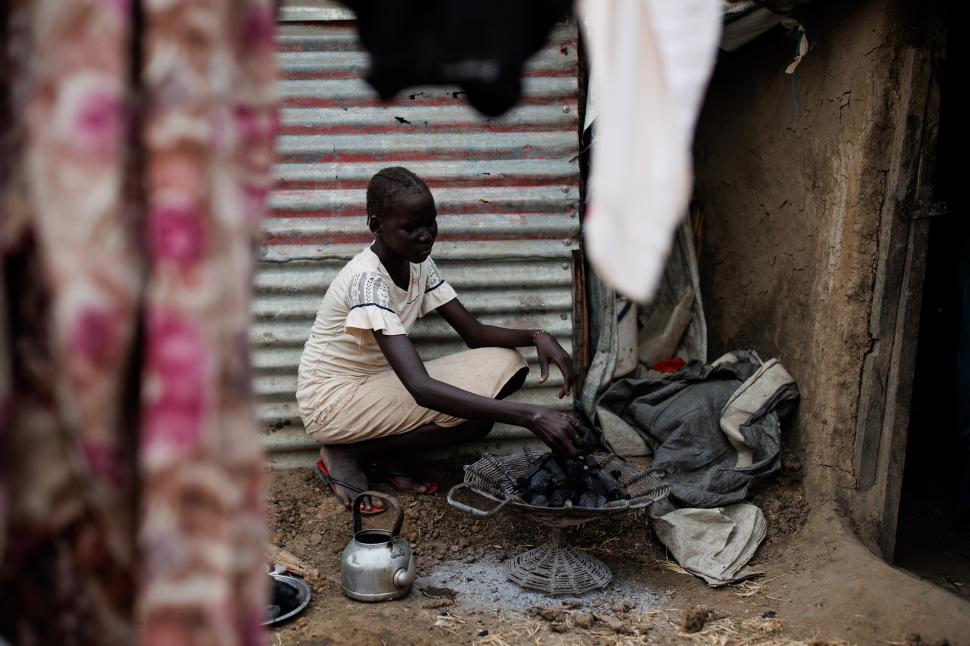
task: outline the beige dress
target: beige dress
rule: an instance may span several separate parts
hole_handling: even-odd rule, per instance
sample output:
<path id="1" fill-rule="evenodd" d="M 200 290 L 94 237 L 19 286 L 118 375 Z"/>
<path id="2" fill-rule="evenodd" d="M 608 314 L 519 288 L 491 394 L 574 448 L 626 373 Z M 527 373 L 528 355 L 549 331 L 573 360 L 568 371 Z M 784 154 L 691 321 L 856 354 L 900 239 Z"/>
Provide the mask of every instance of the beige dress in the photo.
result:
<path id="1" fill-rule="evenodd" d="M 323 444 L 343 444 L 404 433 L 429 423 L 445 427 L 455 426 L 466 420 L 419 406 L 394 373 L 379 347 L 372 331 L 379 330 L 385 335 L 408 334 L 416 320 L 456 297 L 455 291 L 443 278 L 432 260 L 410 265 L 410 282 L 406 291 L 395 284 L 375 253 L 368 247 L 355 256 L 338 274 L 323 299 L 301 358 L 296 396 L 307 433 Z M 443 357 L 424 363 L 433 378 L 482 396 L 495 397 L 504 385 L 526 365 L 518 351 L 502 348 L 481 348 Z"/>

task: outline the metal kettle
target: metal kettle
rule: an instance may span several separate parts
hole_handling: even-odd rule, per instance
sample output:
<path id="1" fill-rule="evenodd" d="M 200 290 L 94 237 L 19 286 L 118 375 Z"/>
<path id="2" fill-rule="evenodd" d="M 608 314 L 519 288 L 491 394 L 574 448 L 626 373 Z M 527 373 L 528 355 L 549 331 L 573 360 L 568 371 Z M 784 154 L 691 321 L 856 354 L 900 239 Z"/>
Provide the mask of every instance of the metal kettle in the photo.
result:
<path id="1" fill-rule="evenodd" d="M 345 595 L 357 601 L 376 602 L 400 598 L 408 594 L 416 577 L 416 564 L 414 555 L 408 543 L 399 536 L 404 520 L 403 510 L 395 498 L 378 492 L 368 491 L 360 494 L 352 501 L 354 534 L 343 552 L 341 564 L 342 589 Z M 362 502 L 365 497 L 377 498 L 390 504 L 396 513 L 396 519 L 392 530 L 372 529 L 363 529 L 360 508 Z"/>

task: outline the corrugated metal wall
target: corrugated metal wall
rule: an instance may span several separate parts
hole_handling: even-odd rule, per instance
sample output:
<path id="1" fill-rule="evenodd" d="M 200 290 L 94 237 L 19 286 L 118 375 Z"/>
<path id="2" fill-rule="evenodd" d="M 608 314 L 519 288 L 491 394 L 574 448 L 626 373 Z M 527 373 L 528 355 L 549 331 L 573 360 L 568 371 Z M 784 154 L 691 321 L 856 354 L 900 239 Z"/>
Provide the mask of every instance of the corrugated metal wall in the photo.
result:
<path id="1" fill-rule="evenodd" d="M 576 27 L 558 28 L 547 48 L 531 60 L 525 80 L 525 98 L 518 108 L 499 119 L 484 119 L 467 106 L 460 92 L 444 88 L 413 89 L 385 106 L 361 78 L 368 60 L 359 48 L 352 22 L 282 22 L 278 39 L 283 94 L 282 135 L 278 140 L 277 187 L 273 194 L 257 276 L 252 337 L 258 412 L 273 465 L 284 468 L 310 463 L 316 444 L 304 434 L 294 396 L 299 358 L 322 295 L 340 267 L 372 239 L 365 225 L 365 188 L 372 173 L 387 165 L 405 165 L 428 181 L 437 202 L 440 234 L 432 255 L 468 309 L 488 323 L 514 327 L 543 328 L 555 334 L 566 348 L 571 349 L 573 272 L 571 256 L 578 247 L 578 140 Z M 462 350 L 463 343 L 444 321 L 435 315 L 419 321 L 411 335 L 424 359 Z M 534 352 L 524 351 L 532 366 L 526 387 L 513 398 L 565 408 L 570 404 L 554 398 L 562 382 L 557 372 L 540 388 Z M 514 448 L 531 438 L 525 430 L 499 426 L 489 438 L 489 450 Z"/>

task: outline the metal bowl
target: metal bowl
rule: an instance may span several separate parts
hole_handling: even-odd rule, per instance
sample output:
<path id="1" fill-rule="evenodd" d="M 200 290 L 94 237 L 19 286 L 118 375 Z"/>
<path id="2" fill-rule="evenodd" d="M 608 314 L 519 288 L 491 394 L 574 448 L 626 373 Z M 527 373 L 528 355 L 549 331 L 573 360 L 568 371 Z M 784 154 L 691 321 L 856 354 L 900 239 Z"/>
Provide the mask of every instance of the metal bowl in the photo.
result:
<path id="1" fill-rule="evenodd" d="M 267 607 L 267 616 L 262 625 L 276 625 L 285 622 L 301 613 L 309 603 L 311 596 L 311 590 L 308 584 L 303 580 L 295 577 L 282 574 L 280 570 L 275 570 L 269 574 L 272 581 L 271 600 Z M 279 601 L 285 599 L 286 603 L 281 605 Z"/>

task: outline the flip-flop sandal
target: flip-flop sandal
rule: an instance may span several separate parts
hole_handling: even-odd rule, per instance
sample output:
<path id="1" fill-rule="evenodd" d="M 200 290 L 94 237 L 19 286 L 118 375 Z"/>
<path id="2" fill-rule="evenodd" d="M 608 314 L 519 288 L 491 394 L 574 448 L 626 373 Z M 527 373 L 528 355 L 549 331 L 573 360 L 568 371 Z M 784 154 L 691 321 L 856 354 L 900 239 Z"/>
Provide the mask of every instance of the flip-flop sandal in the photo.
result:
<path id="1" fill-rule="evenodd" d="M 439 490 L 440 486 L 438 482 L 433 480 L 421 480 L 409 474 L 405 473 L 392 471 L 385 466 L 376 463 L 372 463 L 366 472 L 368 476 L 385 484 L 400 492 L 416 494 L 417 495 L 433 495 Z M 407 478 L 419 482 L 423 482 L 425 487 L 425 491 L 419 491 L 414 489 L 401 486 L 395 482 L 400 478 Z"/>
<path id="2" fill-rule="evenodd" d="M 313 470 L 323 484 L 329 486 L 334 495 L 338 497 L 336 487 L 340 486 L 359 494 L 365 491 L 351 484 L 332 477 L 329 473 L 328 469 L 322 459 L 318 459 L 317 463 L 314 465 Z M 362 505 L 360 512 L 362 516 L 373 516 L 381 514 L 386 511 L 386 507 L 377 508 L 372 506 L 371 510 L 365 510 Z M 352 504 L 345 504 L 345 508 L 349 510 Z"/>

